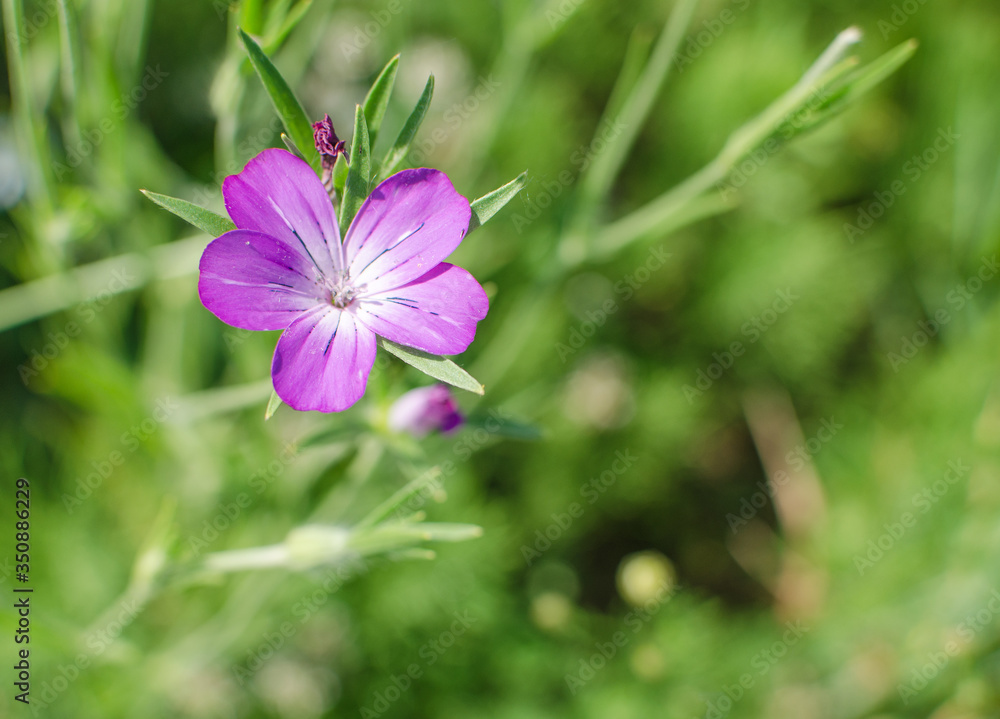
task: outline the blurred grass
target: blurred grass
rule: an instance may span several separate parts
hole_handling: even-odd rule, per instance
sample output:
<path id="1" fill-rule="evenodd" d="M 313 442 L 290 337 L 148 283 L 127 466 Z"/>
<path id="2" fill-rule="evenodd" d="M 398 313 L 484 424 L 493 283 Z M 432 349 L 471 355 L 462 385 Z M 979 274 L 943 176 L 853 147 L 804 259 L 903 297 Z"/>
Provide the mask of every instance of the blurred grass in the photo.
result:
<path id="1" fill-rule="evenodd" d="M 165 501 L 177 501 L 176 551 L 181 554 L 245 491 L 254 499 L 211 543 L 211 550 L 273 544 L 321 505 L 331 516 L 355 520 L 406 481 L 407 450 L 390 447 L 377 460 L 374 482 L 349 492 L 370 456 L 349 441 L 309 448 L 269 469 L 285 446 L 343 421 L 282 410 L 262 423 L 274 333 L 242 333 L 215 320 L 197 300 L 192 230 L 140 197 L 141 186 L 222 209 L 219 182 L 263 147 L 281 145 L 266 97 L 246 69 L 223 3 L 69 2 L 80 29 L 79 66 L 67 67 L 56 3 L 27 2 L 22 89 L 9 47 L 0 76 L 0 152 L 18 149 L 21 169 L 0 178 L 0 281 L 5 289 L 44 279 L 39 296 L 0 290 L 2 317 L 32 318 L 4 331 L 0 465 L 11 481 L 0 505 L 11 516 L 15 476 L 32 481 L 32 698 L 51 716 L 352 716 L 377 707 L 412 663 L 422 672 L 384 711 L 396 715 L 688 717 L 722 715 L 818 717 L 990 717 L 1000 712 L 997 616 L 988 604 L 999 585 L 1000 409 L 996 362 L 1000 331 L 996 280 L 967 284 L 997 250 L 1000 210 L 995 86 L 1000 15 L 994 2 L 949 4 L 704 0 L 681 47 L 692 62 L 674 67 L 598 215 L 610 220 L 641 206 L 712 160 L 730 133 L 793 84 L 838 31 L 855 24 L 866 32 L 858 53 L 868 61 L 913 36 L 921 49 L 900 72 L 834 121 L 743 170 L 735 211 L 632 246 L 606 262 L 579 267 L 553 290 L 539 291 L 571 216 L 573 191 L 633 33 L 648 46 L 674 7 L 666 2 L 316 3 L 274 57 L 313 118 L 328 112 L 345 134 L 374 74 L 398 51 L 401 66 L 381 137 L 392 139 L 433 72 L 437 93 L 421 135 L 427 164 L 446 170 L 464 195 L 477 197 L 529 168 L 528 188 L 455 254 L 491 292 L 491 312 L 462 363 L 488 388 L 476 410 L 499 409 L 544 428 L 545 440 L 528 444 L 467 433 L 425 441 L 431 462 L 454 461 L 444 504 L 425 507 L 434 519 L 482 524 L 484 538 L 441 548 L 433 562 L 376 563 L 331 593 L 315 575 L 257 574 L 164 593 L 106 642 L 93 624 L 124 590 L 139 549 Z M 615 580 L 623 559 L 648 549 L 667 558 L 681 590 L 637 628 Z M 819 489 L 819 496 L 779 492 L 733 532 L 729 520 L 797 446 L 807 446 L 830 418 L 843 425 L 786 487 Z M 84 281 L 72 269 L 129 253 L 148 258 L 147 279 L 118 292 L 110 272 Z M 394 364 L 374 377 L 368 393 L 376 410 L 422 379 Z M 566 681 L 620 630 L 628 640 L 575 694 Z M 906 511 L 917 521 L 861 574 L 857 561 Z M 898 180 L 906 189 L 859 237 L 844 230 Z M 684 393 L 736 341 L 746 350 L 692 402 Z M 927 510 L 915 498 L 960 460 L 971 468 Z M 890 360 L 941 309 L 949 319 L 905 364 Z M 613 466 L 620 451 L 637 457 L 591 505 L 581 490 Z M 77 507 L 65 500 L 116 451 L 124 458 Z M 569 342 L 608 298 L 619 307 L 578 349 Z M 959 135 L 925 170 L 909 162 L 931 148 L 941 129 Z M 641 284 L 638 271 L 660 245 L 671 256 Z M 933 676 L 911 697 L 899 692 L 930 662 Z M 528 567 L 523 554 L 548 530 L 556 537 Z M 491 76 L 500 86 L 470 110 L 476 87 Z M 444 650 L 458 612 L 475 620 Z M 245 684 L 236 670 L 264 653 L 269 656 Z M 768 322 L 778 290 L 799 298 Z M 794 644 L 783 640 L 789 620 L 809 628 Z M 951 640 L 959 649 L 939 668 L 932 663 Z M 73 681 L 63 682 L 78 655 L 89 662 Z M 164 398 L 178 405 L 160 422 L 153 413 Z M 16 618 L 8 605 L 0 623 L 9 638 Z M 28 122 L 38 147 L 12 129 Z M 4 37 L 17 3 L 6 0 Z M 562 529 L 574 501 L 584 510 Z M 758 316 L 767 332 L 744 329 Z"/>

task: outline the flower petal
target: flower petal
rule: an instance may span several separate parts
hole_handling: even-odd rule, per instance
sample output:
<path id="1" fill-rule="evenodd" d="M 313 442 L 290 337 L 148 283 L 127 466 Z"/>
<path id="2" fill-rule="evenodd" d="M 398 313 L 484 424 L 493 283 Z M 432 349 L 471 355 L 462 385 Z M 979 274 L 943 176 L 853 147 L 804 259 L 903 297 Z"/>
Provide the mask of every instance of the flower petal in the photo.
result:
<path id="1" fill-rule="evenodd" d="M 364 202 L 347 233 L 344 244 L 350 275 L 356 285 L 367 285 L 367 292 L 376 292 L 405 284 L 423 276 L 454 251 L 466 234 L 471 214 L 468 200 L 457 192 L 445 174 L 435 170 L 420 168 L 400 172 L 382 182 Z"/>
<path id="2" fill-rule="evenodd" d="M 244 230 L 235 230 L 223 234 L 208 245 L 200 260 L 199 295 L 205 307 L 227 324 L 248 330 L 276 330 L 286 328 L 302 313 L 321 301 L 316 268 L 305 254 L 268 235 Z"/>
<path id="3" fill-rule="evenodd" d="M 477 322 L 486 316 L 488 309 L 488 299 L 482 287 L 466 270 L 447 263 L 440 263 L 436 268 L 409 284 L 379 293 L 362 296 L 357 303 L 358 320 L 378 335 L 397 343 L 435 354 L 453 355 L 463 352 L 474 339 Z"/>
<path id="4" fill-rule="evenodd" d="M 339 231 L 333 205 L 321 181 L 307 163 L 286 150 L 273 148 L 265 150 L 249 161 L 241 173 L 227 177 L 223 183 L 223 193 L 227 210 L 234 223 L 241 229 L 253 230 L 268 234 L 304 251 L 325 275 L 332 277 L 343 265 Z"/>
<path id="5" fill-rule="evenodd" d="M 376 339 L 373 333 L 356 320 L 351 312 L 339 310 L 331 306 L 322 306 L 308 312 L 292 323 L 279 339 L 272 362 L 272 377 L 275 390 L 284 403 L 299 411 L 315 410 L 326 412 L 338 412 L 349 408 L 363 396 L 376 353 Z"/>

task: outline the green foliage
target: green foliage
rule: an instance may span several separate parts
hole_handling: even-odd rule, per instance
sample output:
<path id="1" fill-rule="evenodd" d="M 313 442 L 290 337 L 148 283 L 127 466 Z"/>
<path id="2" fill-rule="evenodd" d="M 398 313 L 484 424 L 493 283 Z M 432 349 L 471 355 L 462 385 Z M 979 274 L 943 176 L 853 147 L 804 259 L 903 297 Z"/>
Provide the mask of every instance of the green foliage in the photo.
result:
<path id="1" fill-rule="evenodd" d="M 9 531 L 17 476 L 31 480 L 32 709 L 51 717 L 611 716 L 616 717 L 993 717 L 999 704 L 996 532 L 1000 515 L 1000 395 L 997 386 L 1000 298 L 996 4 L 796 2 L 378 2 L 27 3 L 2 0 L 6 83 L 0 86 L 0 350 L 4 358 L 0 451 Z M 278 411 L 268 373 L 277 333 L 249 333 L 222 325 L 198 303 L 197 262 L 209 237 L 226 230 L 219 183 L 261 149 L 288 142 L 318 167 L 308 121 L 326 113 L 355 136 L 333 174 L 338 196 L 355 208 L 373 183 L 409 165 L 440 167 L 473 203 L 473 236 L 454 257 L 486 287 L 491 307 L 461 365 L 384 344 L 363 403 L 341 415 Z M 475 393 L 455 393 L 468 422 L 453 433 L 418 439 L 389 430 L 388 408 L 405 391 L 430 381 L 387 354 Z M 19 618 L 8 601 L 0 625 L 9 647 Z M 0 563 L 0 584 L 10 597 L 14 566 Z M 6 691 L 0 715 L 25 714 Z"/>

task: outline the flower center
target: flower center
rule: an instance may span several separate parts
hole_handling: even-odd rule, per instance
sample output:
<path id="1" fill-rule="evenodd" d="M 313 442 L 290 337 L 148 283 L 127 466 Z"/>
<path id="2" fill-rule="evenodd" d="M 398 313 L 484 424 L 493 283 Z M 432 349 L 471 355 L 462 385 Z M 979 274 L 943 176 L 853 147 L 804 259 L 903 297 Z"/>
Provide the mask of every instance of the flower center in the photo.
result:
<path id="1" fill-rule="evenodd" d="M 346 271 L 337 274 L 339 275 L 332 280 L 328 280 L 326 284 L 330 293 L 329 300 L 332 305 L 340 309 L 344 309 L 352 303 L 356 297 L 364 291 L 364 286 L 357 286 L 353 285 Z"/>

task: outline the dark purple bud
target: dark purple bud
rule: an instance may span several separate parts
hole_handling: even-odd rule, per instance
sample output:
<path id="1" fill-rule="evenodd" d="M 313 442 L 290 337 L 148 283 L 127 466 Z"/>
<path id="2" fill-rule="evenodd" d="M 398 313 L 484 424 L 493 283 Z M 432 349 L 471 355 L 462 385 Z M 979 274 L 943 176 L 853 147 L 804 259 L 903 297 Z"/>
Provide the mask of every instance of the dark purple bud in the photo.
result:
<path id="1" fill-rule="evenodd" d="M 321 154 L 324 168 L 333 166 L 339 154 L 344 152 L 345 142 L 338 139 L 330 117 L 327 113 L 323 120 L 317 122 L 312 125 L 316 150 Z"/>

